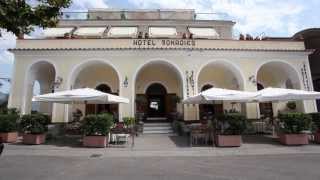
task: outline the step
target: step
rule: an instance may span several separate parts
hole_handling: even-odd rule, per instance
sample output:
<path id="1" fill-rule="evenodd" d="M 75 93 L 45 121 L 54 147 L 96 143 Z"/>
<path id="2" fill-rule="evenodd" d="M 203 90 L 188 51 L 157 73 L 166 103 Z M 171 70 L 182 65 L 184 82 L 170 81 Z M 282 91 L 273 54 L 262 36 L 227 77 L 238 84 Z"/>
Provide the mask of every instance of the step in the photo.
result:
<path id="1" fill-rule="evenodd" d="M 165 121 L 168 119 L 165 117 L 147 117 L 146 120 L 151 121 Z"/>
<path id="2" fill-rule="evenodd" d="M 171 123 L 144 123 L 144 127 L 171 127 Z"/>
<path id="3" fill-rule="evenodd" d="M 171 125 L 169 128 L 169 126 L 165 126 L 163 127 L 144 127 L 144 131 L 149 130 L 168 130 L 172 129 Z"/>
<path id="4" fill-rule="evenodd" d="M 171 123 L 144 123 L 143 133 L 146 134 L 166 134 L 173 133 L 173 132 L 172 128 Z"/>
<path id="5" fill-rule="evenodd" d="M 154 130 L 152 131 L 144 131 L 143 134 L 170 134 L 174 132 L 171 130 Z"/>

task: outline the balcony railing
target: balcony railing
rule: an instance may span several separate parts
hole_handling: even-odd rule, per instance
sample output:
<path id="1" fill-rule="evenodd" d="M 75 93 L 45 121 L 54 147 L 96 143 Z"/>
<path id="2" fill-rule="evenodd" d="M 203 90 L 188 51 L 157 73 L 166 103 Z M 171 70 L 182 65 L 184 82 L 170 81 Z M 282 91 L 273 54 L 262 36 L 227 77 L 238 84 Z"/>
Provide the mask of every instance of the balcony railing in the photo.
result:
<path id="1" fill-rule="evenodd" d="M 177 12 L 181 14 L 175 14 L 175 12 L 169 12 L 161 11 L 156 18 L 151 18 L 156 15 L 154 14 L 147 18 L 143 15 L 142 18 L 138 18 L 142 16 L 137 15 L 138 13 L 142 13 L 144 12 L 124 11 L 118 11 L 120 12 L 113 11 L 111 12 L 107 11 L 105 12 L 101 11 L 93 12 L 95 11 L 88 12 L 90 11 L 84 11 L 80 12 L 62 12 L 62 14 L 60 17 L 61 20 L 140 20 L 144 19 L 155 20 L 153 19 L 162 20 L 216 20 L 233 21 L 233 20 L 228 14 L 224 13 L 190 13 L 186 15 L 183 15 L 182 12 Z M 164 13 L 162 14 L 160 16 L 160 13 Z M 134 15 L 132 14 L 137 13 Z"/>

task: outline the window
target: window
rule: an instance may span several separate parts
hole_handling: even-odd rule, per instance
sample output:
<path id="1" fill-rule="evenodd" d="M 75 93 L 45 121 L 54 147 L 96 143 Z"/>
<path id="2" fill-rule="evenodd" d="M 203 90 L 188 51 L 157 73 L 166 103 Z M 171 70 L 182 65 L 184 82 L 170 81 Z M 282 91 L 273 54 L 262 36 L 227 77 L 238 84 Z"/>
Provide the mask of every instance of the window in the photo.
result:
<path id="1" fill-rule="evenodd" d="M 176 38 L 177 36 L 177 32 L 175 27 L 149 27 L 149 37 L 154 38 Z"/>
<path id="2" fill-rule="evenodd" d="M 109 31 L 108 32 L 107 36 L 113 38 L 135 38 L 137 37 L 138 29 L 137 27 L 111 27 Z"/>
<path id="3" fill-rule="evenodd" d="M 189 27 L 188 29 L 190 33 L 191 33 L 193 38 L 198 39 L 196 38 L 205 39 L 219 39 L 220 37 L 220 36 L 216 31 L 214 28 L 195 27 Z"/>

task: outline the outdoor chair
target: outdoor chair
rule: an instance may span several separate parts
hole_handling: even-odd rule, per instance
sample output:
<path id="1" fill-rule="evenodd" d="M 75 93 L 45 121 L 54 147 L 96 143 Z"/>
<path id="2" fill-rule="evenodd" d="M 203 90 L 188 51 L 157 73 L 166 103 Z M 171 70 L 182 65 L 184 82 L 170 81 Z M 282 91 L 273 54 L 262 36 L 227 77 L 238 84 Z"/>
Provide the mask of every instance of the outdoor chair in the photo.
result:
<path id="1" fill-rule="evenodd" d="M 121 142 L 125 142 L 123 143 L 128 144 L 129 139 L 130 135 L 130 130 L 126 128 L 125 128 L 123 123 L 120 122 L 116 124 L 114 128 L 111 129 L 109 137 L 111 138 L 109 140 L 117 145 L 118 144 Z"/>
<path id="2" fill-rule="evenodd" d="M 203 145 L 208 145 L 210 140 L 212 136 L 210 135 L 212 134 L 207 127 L 199 126 L 199 127 L 191 129 L 190 132 L 190 146 L 192 147 L 194 145 L 200 145 L 205 144 Z"/>

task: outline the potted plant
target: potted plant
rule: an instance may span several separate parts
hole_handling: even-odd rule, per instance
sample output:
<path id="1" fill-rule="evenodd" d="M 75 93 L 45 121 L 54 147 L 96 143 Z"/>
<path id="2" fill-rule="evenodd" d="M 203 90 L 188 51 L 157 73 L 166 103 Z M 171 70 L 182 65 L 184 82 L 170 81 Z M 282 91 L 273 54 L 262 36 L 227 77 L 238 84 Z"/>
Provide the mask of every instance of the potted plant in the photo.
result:
<path id="1" fill-rule="evenodd" d="M 92 115 L 94 114 L 88 115 L 83 119 L 81 129 L 84 135 L 83 140 L 83 146 L 88 147 L 106 147 L 108 143 L 108 136 L 111 126 L 113 126 L 114 122 L 114 118 L 111 114 L 103 113 L 104 114 Z"/>
<path id="2" fill-rule="evenodd" d="M 7 109 L 2 111 L 0 115 L 0 136 L 3 142 L 9 143 L 16 142 L 17 140 L 18 135 L 17 130 L 17 121 L 19 117 L 18 112 L 16 109 Z"/>
<path id="3" fill-rule="evenodd" d="M 320 143 L 320 113 L 310 113 L 310 115 L 312 119 L 312 123 L 315 131 L 313 132 L 314 136 L 314 140 L 316 143 Z"/>
<path id="4" fill-rule="evenodd" d="M 48 130 L 48 124 L 50 123 L 50 119 L 48 115 L 38 113 L 34 114 L 22 115 L 20 122 L 21 129 L 23 133 L 23 141 L 21 141 L 25 144 L 30 144 L 34 145 L 43 144 L 45 141 L 46 137 L 46 133 Z"/>
<path id="5" fill-rule="evenodd" d="M 303 131 L 307 131 L 310 130 L 311 117 L 309 114 L 299 113 L 295 113 L 291 113 L 279 114 L 278 117 L 280 121 L 280 130 L 279 139 L 280 143 L 284 144 L 285 145 L 303 145 L 308 144 L 308 135 Z"/>
<path id="6" fill-rule="evenodd" d="M 126 128 L 130 128 L 134 127 L 135 123 L 135 118 L 133 117 L 124 117 L 123 119 L 124 125 L 125 123 Z"/>
<path id="7" fill-rule="evenodd" d="M 217 116 L 217 119 L 215 127 L 216 127 L 216 131 L 215 142 L 217 146 L 222 147 L 237 147 L 241 146 L 242 142 L 242 139 L 241 134 L 245 131 L 246 127 L 246 117 L 243 115 L 239 113 L 228 113 Z"/>

